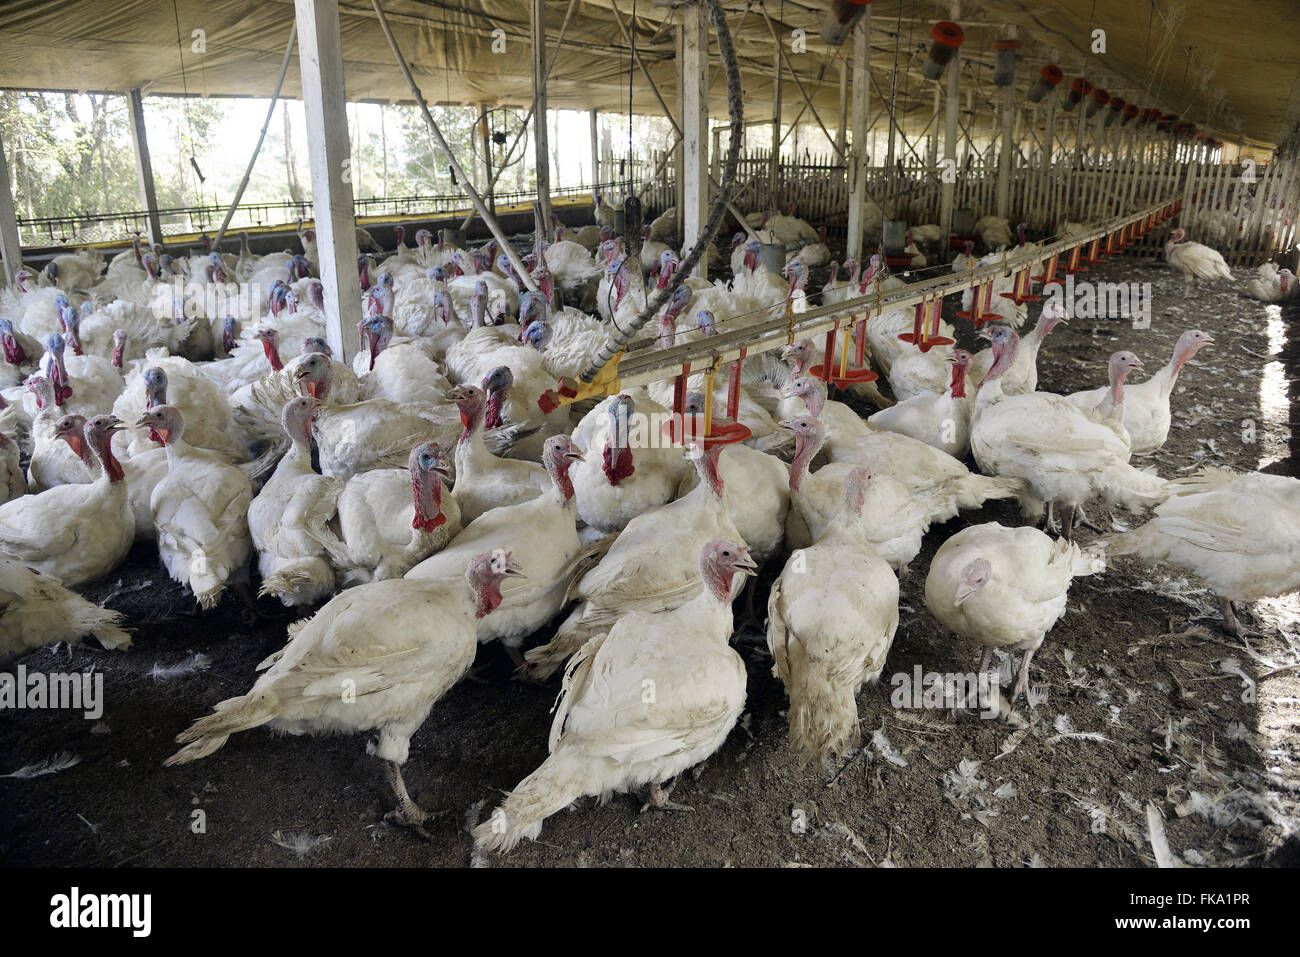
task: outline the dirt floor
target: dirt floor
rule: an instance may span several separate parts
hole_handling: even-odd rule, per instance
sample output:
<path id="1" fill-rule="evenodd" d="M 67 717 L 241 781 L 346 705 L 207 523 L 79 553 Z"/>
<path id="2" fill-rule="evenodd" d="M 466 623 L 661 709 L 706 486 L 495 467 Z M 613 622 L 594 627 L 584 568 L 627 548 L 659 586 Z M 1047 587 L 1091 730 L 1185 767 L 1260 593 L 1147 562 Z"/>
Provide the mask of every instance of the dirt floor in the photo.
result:
<path id="1" fill-rule="evenodd" d="M 621 795 L 602 808 L 587 798 L 548 821 L 540 839 L 503 858 L 476 858 L 468 830 L 544 758 L 555 686 L 520 683 L 500 647 L 482 648 L 476 674 L 449 692 L 414 739 L 406 776 L 417 802 L 444 813 L 431 825 L 431 844 L 382 822 L 393 803 L 362 737 L 287 738 L 260 731 L 240 734 L 208 760 L 164 770 L 175 735 L 219 700 L 248 690 L 256 664 L 281 644 L 292 616 L 265 600 L 254 623 L 233 597 L 203 617 L 144 548 L 89 596 L 128 613 L 138 632 L 130 653 L 47 648 L 6 666 L 45 670 L 94 670 L 105 675 L 105 714 L 94 723 L 69 710 L 0 712 L 0 776 L 52 758 L 77 763 L 41 777 L 0 777 L 0 862 L 13 865 L 791 866 L 876 865 L 1116 866 L 1153 864 L 1146 808 L 1160 810 L 1173 853 L 1192 865 L 1300 865 L 1300 670 L 1260 676 L 1300 659 L 1300 595 L 1254 605 L 1254 634 L 1240 641 L 1218 631 L 1214 596 L 1176 571 L 1120 559 L 1106 574 L 1075 581 L 1067 613 L 1033 661 L 1034 705 L 1027 730 L 968 712 L 893 709 L 886 682 L 858 696 L 865 748 L 834 770 L 800 766 L 786 747 L 785 700 L 761 634 L 747 630 L 736 637 L 750 675 L 746 713 L 719 753 L 680 781 L 673 796 L 694 813 L 639 812 L 640 800 Z M 1174 395 L 1174 432 L 1152 462 L 1166 478 L 1209 464 L 1295 474 L 1297 383 L 1300 379 L 1300 346 L 1286 338 L 1280 312 L 1238 294 L 1249 273 L 1184 299 L 1181 280 L 1160 263 L 1120 259 L 1093 270 L 1088 279 L 1153 284 L 1152 328 L 1136 331 L 1127 320 L 1077 318 L 1049 338 L 1040 357 L 1040 389 L 1062 392 L 1104 384 L 1107 355 L 1128 347 L 1157 369 L 1184 328 L 1202 327 L 1216 338 L 1184 371 Z M 973 671 L 979 651 L 952 638 L 924 609 L 921 591 L 929 560 L 943 540 L 969 523 L 1020 523 L 1015 508 L 997 504 L 932 529 L 902 588 L 902 619 L 885 673 Z M 959 335 L 968 348 L 976 343 L 964 322 Z M 1170 636 L 1200 625 L 1201 635 Z"/>

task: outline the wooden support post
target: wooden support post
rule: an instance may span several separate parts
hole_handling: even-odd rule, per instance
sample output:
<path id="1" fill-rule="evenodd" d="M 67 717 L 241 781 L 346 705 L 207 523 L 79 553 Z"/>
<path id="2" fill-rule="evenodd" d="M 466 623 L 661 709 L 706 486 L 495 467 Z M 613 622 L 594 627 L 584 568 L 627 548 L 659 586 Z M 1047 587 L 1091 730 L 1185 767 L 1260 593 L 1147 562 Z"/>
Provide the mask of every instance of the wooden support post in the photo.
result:
<path id="1" fill-rule="evenodd" d="M 848 177 L 850 196 L 845 259 L 858 260 L 861 254 L 862 238 L 865 228 L 865 204 L 867 197 L 868 161 L 867 131 L 870 91 L 868 75 L 869 68 L 871 19 L 871 6 L 867 5 L 864 15 L 853 31 L 852 73 L 852 114 L 850 122 L 852 130 L 851 151 L 847 154 Z"/>
<path id="2" fill-rule="evenodd" d="M 847 132 L 849 101 L 848 99 L 849 73 L 851 66 L 845 59 L 841 58 L 838 63 L 839 69 L 839 119 L 836 136 L 836 148 L 838 153 L 843 159 L 847 154 Z"/>
<path id="3" fill-rule="evenodd" d="M 674 138 L 674 146 L 671 152 L 671 168 L 674 172 L 673 193 L 672 205 L 675 211 L 674 234 L 682 238 L 685 224 L 684 213 L 686 202 L 687 163 L 684 142 L 690 120 L 685 111 L 685 89 L 689 82 L 685 70 L 685 47 L 687 27 L 684 21 L 682 25 L 676 32 L 676 59 L 678 66 L 675 108 L 684 130 L 681 135 Z"/>
<path id="4" fill-rule="evenodd" d="M 774 76 L 772 126 L 772 149 L 769 161 L 769 188 L 768 207 L 774 209 L 778 207 L 778 192 L 781 134 L 782 96 L 782 61 L 781 52 L 779 46 L 774 53 Z"/>
<path id="5" fill-rule="evenodd" d="M 601 182 L 600 175 L 599 140 L 599 121 L 598 110 L 592 108 L 589 112 L 590 124 L 590 147 L 591 167 L 589 181 L 594 188 Z"/>
<path id="6" fill-rule="evenodd" d="M 537 200 L 544 225 L 548 228 L 551 221 L 550 184 L 550 164 L 547 101 L 547 68 L 544 0 L 531 0 L 532 56 L 534 104 L 534 129 Z"/>
<path id="7" fill-rule="evenodd" d="M 682 26 L 683 54 L 681 58 L 680 84 L 682 91 L 683 162 L 679 169 L 683 182 L 679 187 L 683 198 L 681 248 L 687 250 L 694 247 L 702 235 L 709 209 L 708 178 L 708 67 L 709 45 L 708 17 L 702 3 L 696 2 L 682 11 Z M 701 257 L 695 269 L 697 278 L 707 279 L 707 257 Z"/>
<path id="8" fill-rule="evenodd" d="M 3 261 L 3 267 L 0 271 L 0 287 L 7 286 L 13 282 L 13 276 L 22 266 L 22 252 L 17 223 L 13 191 L 3 141 L 0 139 L 0 257 Z"/>
<path id="9" fill-rule="evenodd" d="M 349 367 L 360 345 L 350 327 L 362 315 L 353 198 L 350 178 L 350 147 L 347 118 L 338 0 L 295 0 L 302 90 L 307 133 L 320 278 L 324 286 L 326 340 L 336 356 Z"/>
<path id="10" fill-rule="evenodd" d="M 158 205 L 144 119 L 141 90 L 136 88 L 128 91 L 128 116 L 135 155 L 137 176 L 142 204 L 146 212 L 150 244 L 164 242 L 158 210 Z"/>
<path id="11" fill-rule="evenodd" d="M 1015 109 L 1015 88 L 1013 83 L 1005 87 L 1002 114 L 1002 142 L 999 156 L 996 186 L 996 215 L 1003 218 L 1009 218 L 1010 198 L 1010 176 L 1014 149 Z"/>
<path id="12" fill-rule="evenodd" d="M 956 160 L 958 131 L 961 59 L 961 48 L 954 49 L 952 57 L 947 67 L 947 84 L 944 147 L 944 160 Z M 948 249 L 951 237 L 952 218 L 954 209 L 955 182 L 951 182 L 946 179 L 942 183 L 940 225 L 945 235 L 944 250 Z M 952 16 L 955 21 L 961 17 L 961 2 L 953 2 L 952 7 Z"/>

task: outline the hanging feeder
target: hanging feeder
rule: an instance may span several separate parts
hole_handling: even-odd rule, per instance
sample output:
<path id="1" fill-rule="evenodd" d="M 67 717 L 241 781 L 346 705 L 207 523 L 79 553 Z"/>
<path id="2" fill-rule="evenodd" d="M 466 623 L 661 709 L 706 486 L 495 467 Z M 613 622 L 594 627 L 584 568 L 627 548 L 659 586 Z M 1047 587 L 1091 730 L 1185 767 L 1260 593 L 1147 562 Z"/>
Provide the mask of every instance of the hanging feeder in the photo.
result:
<path id="1" fill-rule="evenodd" d="M 1085 118 L 1090 119 L 1095 116 L 1097 112 L 1107 105 L 1110 101 L 1110 96 L 1106 90 L 1101 88 L 1097 88 L 1092 91 L 1092 97 L 1087 106 L 1085 112 Z"/>
<path id="2" fill-rule="evenodd" d="M 899 334 L 898 338 L 902 341 L 916 345 L 922 353 L 927 353 L 932 347 L 955 344 L 953 339 L 939 335 L 943 298 L 943 294 L 939 293 L 927 304 L 924 298 L 915 307 L 913 332 Z"/>
<path id="3" fill-rule="evenodd" d="M 702 413 L 688 413 L 685 409 L 687 379 L 690 373 L 690 364 L 684 364 L 674 383 L 674 407 L 669 419 L 660 426 L 663 433 L 671 442 L 682 445 L 691 444 L 701 445 L 705 449 L 742 442 L 752 437 L 752 431 L 747 427 L 733 420 L 716 420 L 712 418 L 713 404 L 713 383 L 717 366 L 711 366 L 705 374 L 704 409 Z M 733 378 L 738 373 L 733 368 Z"/>
<path id="4" fill-rule="evenodd" d="M 971 286 L 972 298 L 972 308 L 968 311 L 957 311 L 956 318 L 972 321 L 977 328 L 986 323 L 1001 320 L 1002 316 L 991 311 L 991 301 L 994 283 L 992 278 Z"/>
<path id="5" fill-rule="evenodd" d="M 1030 283 L 1029 267 L 1027 265 L 1015 273 L 1013 283 L 1013 291 L 1001 293 L 1002 297 L 1010 300 L 1018 306 L 1031 302 L 1041 301 L 1042 297 L 1032 294 Z"/>
<path id="6" fill-rule="evenodd" d="M 831 7 L 823 21 L 821 36 L 824 42 L 831 46 L 840 47 L 849 36 L 872 0 L 833 0 Z"/>
<path id="7" fill-rule="evenodd" d="M 908 225 L 905 220 L 884 220 L 882 230 L 882 248 L 886 255 L 904 253 L 907 243 L 907 235 Z"/>
<path id="8" fill-rule="evenodd" d="M 994 42 L 994 49 L 996 53 L 996 62 L 993 80 L 994 85 L 998 87 L 1005 87 L 1013 85 L 1014 81 L 1017 57 L 1017 52 L 1021 47 L 1021 43 L 1016 40 L 1003 40 Z"/>
<path id="9" fill-rule="evenodd" d="M 1108 128 L 1114 124 L 1117 118 L 1122 120 L 1126 103 L 1122 98 L 1116 97 L 1111 97 L 1109 104 L 1110 108 L 1105 117 L 1103 123 L 1104 127 Z"/>
<path id="10" fill-rule="evenodd" d="M 864 315 L 861 323 L 855 318 L 851 320 L 840 342 L 839 364 L 834 364 L 834 353 L 839 330 L 839 320 L 827 335 L 823 363 L 812 366 L 807 372 L 829 385 L 845 388 L 851 385 L 875 381 L 879 376 L 865 364 L 865 321 L 869 316 L 869 312 Z M 848 361 L 850 339 L 855 339 L 855 364 L 850 368 Z"/>
<path id="11" fill-rule="evenodd" d="M 1076 245 L 1069 250 L 1065 270 L 1067 274 L 1072 275 L 1089 271 L 1087 267 L 1081 264 L 1082 245 Z"/>
<path id="12" fill-rule="evenodd" d="M 974 233 L 976 221 L 975 210 L 964 208 L 954 210 L 952 217 L 952 234 L 950 240 L 950 248 L 956 250 L 965 250 L 968 255 L 972 254 L 974 242 Z M 972 248 L 967 249 L 968 242 Z"/>
<path id="13" fill-rule="evenodd" d="M 959 25 L 950 21 L 941 21 L 933 25 L 930 32 L 933 40 L 926 62 L 923 66 L 923 75 L 929 80 L 937 80 L 942 76 L 944 69 L 964 40 L 964 32 Z"/>
<path id="14" fill-rule="evenodd" d="M 786 248 L 784 244 L 779 242 L 761 244 L 760 249 L 761 262 L 767 271 L 779 276 L 783 275 L 786 259 Z"/>
<path id="15" fill-rule="evenodd" d="M 1037 277 L 1033 277 L 1033 281 L 1045 287 L 1052 285 L 1065 285 L 1066 281 L 1056 276 L 1059 260 L 1059 254 L 1053 254 L 1046 261 L 1043 273 Z"/>
<path id="16" fill-rule="evenodd" d="M 1100 248 L 1100 237 L 1092 241 L 1089 245 L 1088 253 L 1081 257 L 1080 261 L 1088 266 L 1106 261 L 1106 256 L 1102 255 Z"/>
<path id="17" fill-rule="evenodd" d="M 1061 69 L 1053 64 L 1048 64 L 1041 69 L 1039 78 L 1032 87 L 1028 90 L 1027 97 L 1030 102 L 1036 103 L 1040 102 L 1046 97 L 1063 81 L 1064 75 Z"/>
<path id="18" fill-rule="evenodd" d="M 1140 108 L 1134 104 L 1127 104 L 1123 109 L 1123 116 L 1121 122 L 1122 126 L 1127 125 L 1139 116 Z"/>
<path id="19" fill-rule="evenodd" d="M 1072 81 L 1070 89 L 1062 108 L 1067 112 L 1072 111 L 1080 103 L 1084 96 L 1088 95 L 1092 90 L 1092 86 L 1089 81 L 1080 77 Z"/>

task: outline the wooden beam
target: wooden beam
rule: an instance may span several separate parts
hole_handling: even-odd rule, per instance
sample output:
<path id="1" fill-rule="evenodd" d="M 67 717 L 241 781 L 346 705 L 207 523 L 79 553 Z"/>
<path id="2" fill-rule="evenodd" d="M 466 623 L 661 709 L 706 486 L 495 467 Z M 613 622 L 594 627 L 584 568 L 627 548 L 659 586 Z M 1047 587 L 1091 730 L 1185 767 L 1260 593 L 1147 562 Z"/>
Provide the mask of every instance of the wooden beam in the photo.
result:
<path id="1" fill-rule="evenodd" d="M 865 230 L 865 202 L 868 196 L 867 183 L 869 161 L 867 139 L 870 92 L 869 73 L 870 39 L 872 12 L 869 4 L 863 17 L 853 29 L 851 142 L 846 161 L 850 196 L 846 244 L 846 260 L 856 260 L 860 258 L 863 234 Z"/>
<path id="2" fill-rule="evenodd" d="M 551 220 L 549 143 L 547 101 L 547 78 L 545 16 L 545 0 L 531 0 L 532 53 L 534 108 L 534 128 L 537 200 L 544 226 L 548 229 Z"/>
<path id="3" fill-rule="evenodd" d="M 683 9 L 682 24 L 683 53 L 681 58 L 682 120 L 684 138 L 681 146 L 683 161 L 679 169 L 684 175 L 679 194 L 683 197 L 681 249 L 692 249 L 701 236 L 709 213 L 708 182 L 709 117 L 708 96 L 709 21 L 701 1 Z M 700 258 L 695 270 L 697 278 L 708 279 L 707 260 L 706 256 Z"/>
<path id="4" fill-rule="evenodd" d="M 769 159 L 769 172 L 768 207 L 774 209 L 778 207 L 778 190 L 781 136 L 782 90 L 782 58 L 778 41 L 774 58 L 774 76 L 772 122 L 772 149 Z"/>
<path id="5" fill-rule="evenodd" d="M 128 115 L 136 163 L 137 177 L 142 205 L 146 212 L 149 240 L 151 244 L 164 242 L 158 211 L 157 197 L 147 139 L 143 110 L 141 88 L 134 88 L 127 93 L 128 105 Z"/>
<path id="6" fill-rule="evenodd" d="M 326 340 L 337 357 L 349 367 L 360 345 L 352 327 L 361 316 L 361 297 L 350 164 L 350 156 L 338 0 L 295 0 L 302 90 L 312 185 L 319 272 L 324 288 Z"/>
<path id="7" fill-rule="evenodd" d="M 1002 125 L 1001 150 L 998 157 L 998 166 L 996 186 L 996 215 L 1003 218 L 1009 218 L 1010 175 L 1014 148 L 1015 108 L 1016 96 L 1014 74 L 1012 80 L 1005 88 L 1001 116 Z M 1018 31 L 1013 28 L 1010 34 L 1010 39 L 1018 39 Z"/>
<path id="8" fill-rule="evenodd" d="M 3 269 L 0 269 L 0 286 L 7 286 L 12 283 L 14 274 L 22 267 L 22 251 L 16 216 L 14 197 L 7 160 L 2 139 L 0 139 L 0 257 L 3 261 Z"/>
<path id="9" fill-rule="evenodd" d="M 600 182 L 599 135 L 599 119 L 598 110 L 592 108 L 589 112 L 590 124 L 590 160 L 591 164 L 590 177 L 590 183 L 594 186 Z"/>

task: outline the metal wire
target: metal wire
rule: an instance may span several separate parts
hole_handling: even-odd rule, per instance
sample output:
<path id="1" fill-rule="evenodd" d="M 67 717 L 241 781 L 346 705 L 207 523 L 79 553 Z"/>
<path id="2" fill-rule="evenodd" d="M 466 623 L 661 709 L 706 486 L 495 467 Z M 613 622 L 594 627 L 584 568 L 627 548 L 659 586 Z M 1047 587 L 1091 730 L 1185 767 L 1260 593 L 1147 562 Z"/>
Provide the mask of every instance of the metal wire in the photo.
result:
<path id="1" fill-rule="evenodd" d="M 743 106 L 739 67 L 731 35 L 720 0 L 704 0 L 715 29 L 720 54 L 727 76 L 730 137 L 727 155 L 718 192 L 708 217 L 694 247 L 685 258 L 669 283 L 625 329 L 619 329 L 602 348 L 594 361 L 579 376 L 583 382 L 592 382 L 599 372 L 665 304 L 694 269 L 717 232 L 726 209 L 738 165 L 743 125 Z"/>

